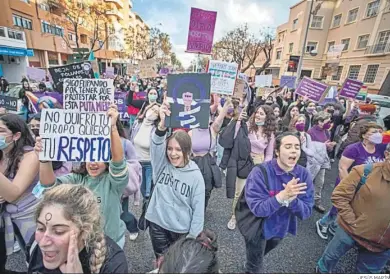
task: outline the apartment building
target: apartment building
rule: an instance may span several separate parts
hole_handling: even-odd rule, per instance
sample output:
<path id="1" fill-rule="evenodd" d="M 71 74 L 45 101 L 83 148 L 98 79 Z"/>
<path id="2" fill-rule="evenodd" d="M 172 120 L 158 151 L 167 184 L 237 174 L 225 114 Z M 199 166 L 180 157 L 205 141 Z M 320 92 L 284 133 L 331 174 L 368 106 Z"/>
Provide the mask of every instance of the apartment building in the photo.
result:
<path id="1" fill-rule="evenodd" d="M 346 78 L 357 79 L 364 82 L 370 93 L 377 93 L 390 70 L 390 0 L 328 0 L 319 5 L 320 2 L 314 2 L 314 13 L 309 21 L 311 0 L 304 0 L 291 7 L 288 23 L 278 26 L 276 33 L 276 39 L 270 67 L 267 69 L 276 77 L 283 75 L 292 75 L 297 74 L 287 71 L 290 56 L 300 56 L 303 61 L 302 76 L 307 76 L 315 79 L 322 80 L 334 85 L 341 85 Z M 325 67 L 328 57 L 327 52 L 331 46 L 344 44 L 344 48 L 341 54 L 337 71 L 330 76 L 326 76 Z M 309 22 L 309 30 L 304 53 L 302 51 L 306 27 Z"/>
<path id="2" fill-rule="evenodd" d="M 62 14 L 59 6 L 53 1 L 49 2 L 46 0 L 2 0 L 0 3 L 0 26 L 23 32 L 27 48 L 33 50 L 33 56 L 28 57 L 29 66 L 47 68 L 68 63 L 76 45 L 76 35 L 70 24 L 53 24 L 53 22 L 67 22 Z M 123 56 L 124 44 L 124 29 L 128 28 L 132 17 L 132 10 L 133 4 L 131 0 L 95 0 L 98 1 L 103 1 L 109 4 L 111 9 L 106 12 L 112 18 L 111 25 L 107 31 L 110 35 L 108 41 L 103 45 L 102 49 L 94 53 L 95 58 L 97 59 L 101 66 L 112 65 L 116 60 Z M 79 30 L 79 35 L 80 48 L 90 48 L 91 30 L 86 26 Z M 0 45 L 2 45 L 2 39 L 0 35 Z M 69 45 L 65 42 L 68 41 Z"/>

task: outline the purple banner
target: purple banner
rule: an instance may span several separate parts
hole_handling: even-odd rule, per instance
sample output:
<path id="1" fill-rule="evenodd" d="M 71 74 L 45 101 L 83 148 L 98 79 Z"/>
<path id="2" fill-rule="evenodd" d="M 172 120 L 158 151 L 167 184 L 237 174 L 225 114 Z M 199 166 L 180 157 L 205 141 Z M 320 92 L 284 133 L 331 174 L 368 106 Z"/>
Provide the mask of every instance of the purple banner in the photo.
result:
<path id="1" fill-rule="evenodd" d="M 170 73 L 170 69 L 168 68 L 161 68 L 159 72 L 159 75 L 164 76 L 168 75 Z"/>
<path id="2" fill-rule="evenodd" d="M 296 90 L 295 93 L 301 96 L 306 97 L 310 100 L 318 103 L 326 92 L 327 92 L 328 86 L 325 84 L 316 81 L 306 77 L 304 77 L 301 81 Z"/>
<path id="3" fill-rule="evenodd" d="M 119 114 L 120 112 L 120 120 L 123 121 L 129 121 L 130 117 L 127 110 L 126 100 L 127 96 L 127 93 L 123 92 L 116 92 L 114 97 L 114 101 L 118 108 Z"/>
<path id="4" fill-rule="evenodd" d="M 212 11 L 208 11 L 195 8 L 191 8 L 191 12 L 189 29 L 187 45 L 187 52 L 194 53 L 211 54 L 212 50 L 214 33 L 215 26 L 217 14 L 217 12 Z"/>
<path id="5" fill-rule="evenodd" d="M 357 95 L 360 91 L 364 83 L 360 81 L 347 78 L 344 83 L 340 91 L 339 96 L 342 96 L 347 98 L 351 98 L 355 99 Z"/>
<path id="6" fill-rule="evenodd" d="M 30 82 L 37 82 L 37 83 L 46 81 L 46 71 L 42 69 L 38 68 L 31 67 L 27 67 L 26 70 L 26 75 Z"/>

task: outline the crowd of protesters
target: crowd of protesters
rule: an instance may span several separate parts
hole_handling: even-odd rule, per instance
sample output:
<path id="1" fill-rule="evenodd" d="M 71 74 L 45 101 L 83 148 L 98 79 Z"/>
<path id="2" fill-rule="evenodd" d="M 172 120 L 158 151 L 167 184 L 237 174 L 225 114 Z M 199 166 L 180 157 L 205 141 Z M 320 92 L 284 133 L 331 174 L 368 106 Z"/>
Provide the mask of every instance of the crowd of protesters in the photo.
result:
<path id="1" fill-rule="evenodd" d="M 122 92 L 127 92 L 128 122 L 120 121 L 118 109 L 113 103 L 106 112 L 111 121 L 111 160 L 107 162 L 91 162 L 83 163 L 39 161 L 39 153 L 45 150 L 39 134 L 40 114 L 30 114 L 28 92 L 33 90 L 27 79 L 22 80 L 18 98 L 22 100 L 25 117 L 1 110 L 0 122 L 0 273 L 17 272 L 4 269 L 8 257 L 20 248 L 26 256 L 29 273 L 132 273 L 123 251 L 126 241 L 136 241 L 140 230 L 148 230 L 156 261 L 153 273 L 221 273 L 217 256 L 217 232 L 209 231 L 205 225 L 205 213 L 214 189 L 226 185 L 226 197 L 232 200 L 231 217 L 226 222 L 228 230 L 239 229 L 245 241 L 246 254 L 245 273 L 264 273 L 263 260 L 267 253 L 281 245 L 285 236 L 299 234 L 298 219 L 307 220 L 314 210 L 324 214 L 312 231 L 330 242 L 312 272 L 332 273 L 339 259 L 352 248 L 358 248 L 357 273 L 383 273 L 390 258 L 390 147 L 383 136 L 386 130 L 378 113 L 378 106 L 367 101 L 339 98 L 330 103 L 320 104 L 301 96 L 286 88 L 276 88 L 269 96 L 257 96 L 255 85 L 249 82 L 249 91 L 241 98 L 230 97 L 211 94 L 210 119 L 208 129 L 171 129 L 165 125 L 165 118 L 171 115 L 171 108 L 166 99 L 167 83 L 165 78 L 141 79 L 136 76 L 115 79 L 115 87 Z M 331 199 L 334 206 L 327 211 L 324 205 L 323 190 L 326 170 L 331 169 L 333 164 L 338 164 L 339 173 Z M 142 214 L 137 218 L 129 209 L 129 198 L 134 196 L 136 205 L 142 200 Z M 0 92 L 9 91 L 9 83 L 3 77 L 0 81 Z M 38 87 L 40 91 L 47 91 L 43 82 Z M 143 98 L 138 92 L 146 92 Z"/>

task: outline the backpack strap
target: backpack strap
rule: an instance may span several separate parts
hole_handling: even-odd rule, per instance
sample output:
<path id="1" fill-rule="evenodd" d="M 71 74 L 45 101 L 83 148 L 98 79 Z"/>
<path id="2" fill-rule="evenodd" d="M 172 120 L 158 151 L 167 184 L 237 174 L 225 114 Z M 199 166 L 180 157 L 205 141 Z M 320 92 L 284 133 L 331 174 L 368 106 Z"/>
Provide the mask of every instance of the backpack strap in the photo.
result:
<path id="1" fill-rule="evenodd" d="M 356 189 L 355 192 L 355 196 L 357 193 L 366 182 L 367 179 L 369 174 L 370 174 L 373 168 L 373 164 L 365 164 L 364 166 L 364 170 L 363 175 L 360 180 L 359 184 L 358 184 Z"/>
<path id="2" fill-rule="evenodd" d="M 263 175 L 264 179 L 267 189 L 268 191 L 269 189 L 269 185 L 268 174 L 266 168 L 262 165 L 264 164 L 259 164 L 258 166 L 261 171 Z"/>

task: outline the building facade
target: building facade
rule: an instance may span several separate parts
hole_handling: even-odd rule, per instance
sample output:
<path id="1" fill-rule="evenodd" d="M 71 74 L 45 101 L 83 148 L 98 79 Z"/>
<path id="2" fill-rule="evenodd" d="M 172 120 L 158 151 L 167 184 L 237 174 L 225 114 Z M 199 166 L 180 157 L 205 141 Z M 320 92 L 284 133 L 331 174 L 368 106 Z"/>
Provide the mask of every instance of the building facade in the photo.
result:
<path id="1" fill-rule="evenodd" d="M 390 70 L 390 0 L 328 0 L 317 6 L 319 2 L 314 2 L 314 12 L 309 23 L 311 0 L 304 0 L 291 7 L 288 22 L 277 27 L 275 44 L 269 69 L 275 76 L 288 75 L 297 75 L 287 71 L 290 56 L 300 56 L 303 60 L 302 75 L 321 80 L 333 85 L 341 85 L 346 78 L 357 79 L 364 82 L 370 93 L 377 93 Z M 328 60 L 328 51 L 332 46 L 344 44 L 337 70 L 327 76 L 325 66 Z M 309 29 L 304 53 L 302 53 L 305 31 L 308 23 Z"/>
<path id="2" fill-rule="evenodd" d="M 52 66 L 56 66 L 70 63 L 70 58 L 76 47 L 76 35 L 72 27 L 61 12 L 60 8 L 56 1 L 38 0 L 2 0 L 0 3 L 0 26 L 13 29 L 24 33 L 25 42 L 28 49 L 32 49 L 34 53 L 33 57 L 28 57 L 29 66 L 42 68 L 46 69 Z M 94 57 L 99 61 L 101 66 L 110 66 L 121 60 L 124 56 L 124 38 L 125 30 L 137 19 L 132 11 L 133 4 L 132 0 L 89 0 L 92 1 L 104 1 L 111 9 L 106 12 L 110 19 L 110 25 L 108 29 L 109 37 L 106 43 L 98 42 L 104 45 L 100 50 L 94 53 Z M 89 49 L 91 46 L 92 30 L 86 26 L 78 30 L 79 47 Z M 0 45 L 4 44 L 0 35 Z M 61 24 L 52 22 L 61 22 Z"/>

